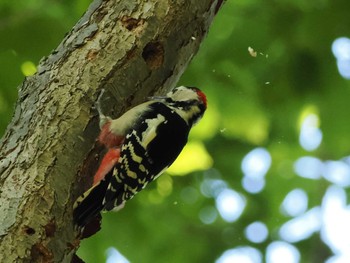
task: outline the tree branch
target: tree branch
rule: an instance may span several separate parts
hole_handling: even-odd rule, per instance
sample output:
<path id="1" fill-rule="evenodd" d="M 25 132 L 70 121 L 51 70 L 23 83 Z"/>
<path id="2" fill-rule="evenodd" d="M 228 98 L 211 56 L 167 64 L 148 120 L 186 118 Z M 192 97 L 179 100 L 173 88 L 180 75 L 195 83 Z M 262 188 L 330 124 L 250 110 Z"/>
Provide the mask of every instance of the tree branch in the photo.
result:
<path id="1" fill-rule="evenodd" d="M 113 113 L 107 109 L 114 109 L 114 115 L 118 115 L 130 107 L 145 100 L 149 95 L 156 92 L 163 93 L 174 87 L 205 36 L 213 18 L 222 4 L 223 0 L 208 0 L 186 1 L 96 0 L 58 47 L 46 58 L 41 61 L 36 74 L 25 79 L 20 87 L 18 99 L 13 119 L 0 143 L 0 262 L 69 262 L 78 245 L 72 219 L 72 208 L 74 201 L 87 187 L 97 163 L 95 156 L 100 152 L 94 143 L 98 132 L 97 117 L 92 105 L 102 87 L 108 91 L 110 99 L 106 101 L 105 113 Z M 78 184 L 79 178 L 78 174 L 84 175 L 85 182 Z"/>

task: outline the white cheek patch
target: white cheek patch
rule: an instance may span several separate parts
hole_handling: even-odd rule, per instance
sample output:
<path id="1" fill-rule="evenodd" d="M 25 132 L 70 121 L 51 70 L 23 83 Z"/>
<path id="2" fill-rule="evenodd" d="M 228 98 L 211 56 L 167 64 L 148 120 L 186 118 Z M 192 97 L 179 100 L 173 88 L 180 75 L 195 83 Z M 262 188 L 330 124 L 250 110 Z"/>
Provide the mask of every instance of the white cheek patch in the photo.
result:
<path id="1" fill-rule="evenodd" d="M 198 98 L 198 96 L 196 92 L 190 89 L 183 87 L 179 87 L 177 91 L 176 91 L 172 94 L 169 96 L 175 101 L 180 101 L 197 100 Z"/>

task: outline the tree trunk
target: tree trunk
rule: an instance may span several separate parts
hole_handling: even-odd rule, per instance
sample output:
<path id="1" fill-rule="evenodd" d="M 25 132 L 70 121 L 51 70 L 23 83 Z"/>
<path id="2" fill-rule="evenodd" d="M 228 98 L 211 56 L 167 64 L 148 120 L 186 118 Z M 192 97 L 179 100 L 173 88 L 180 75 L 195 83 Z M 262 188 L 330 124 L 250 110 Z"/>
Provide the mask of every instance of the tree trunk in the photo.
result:
<path id="1" fill-rule="evenodd" d="M 25 79 L 20 89 L 14 117 L 0 143 L 0 262 L 70 262 L 79 243 L 72 219 L 72 209 L 75 199 L 86 190 L 98 163 L 97 158 L 99 150 L 95 143 L 99 128 L 97 114 L 93 104 L 102 87 L 110 94 L 105 98 L 105 113 L 117 116 L 130 107 L 146 100 L 149 95 L 156 92 L 163 93 L 174 87 L 205 36 L 214 16 L 222 4 L 222 0 L 165 1 L 153 0 L 95 0 L 81 19 L 67 35 L 59 46 L 46 58 L 41 61 L 36 74 Z"/>

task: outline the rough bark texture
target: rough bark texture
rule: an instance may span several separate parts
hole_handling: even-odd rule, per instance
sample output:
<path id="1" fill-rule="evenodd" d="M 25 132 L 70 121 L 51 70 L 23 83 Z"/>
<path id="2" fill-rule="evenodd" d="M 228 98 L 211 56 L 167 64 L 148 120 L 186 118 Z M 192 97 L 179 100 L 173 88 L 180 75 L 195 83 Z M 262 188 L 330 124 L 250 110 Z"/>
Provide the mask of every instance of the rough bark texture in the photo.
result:
<path id="1" fill-rule="evenodd" d="M 101 88 L 105 88 L 109 95 L 105 100 L 105 112 L 115 116 L 132 106 L 143 101 L 151 94 L 156 92 L 163 93 L 174 87 L 192 57 L 197 51 L 202 40 L 208 31 L 211 21 L 222 4 L 223 0 L 170 1 L 148 0 L 95 0 L 84 15 L 62 42 L 48 57 L 42 60 L 35 75 L 27 78 L 20 87 L 18 101 L 13 119 L 0 143 L 0 262 L 70 262 L 78 244 L 72 220 L 72 208 L 74 200 L 87 188 L 87 181 L 79 183 L 81 177 L 90 178 L 96 168 L 98 151 L 95 142 L 98 131 L 97 115 L 92 106 Z"/>

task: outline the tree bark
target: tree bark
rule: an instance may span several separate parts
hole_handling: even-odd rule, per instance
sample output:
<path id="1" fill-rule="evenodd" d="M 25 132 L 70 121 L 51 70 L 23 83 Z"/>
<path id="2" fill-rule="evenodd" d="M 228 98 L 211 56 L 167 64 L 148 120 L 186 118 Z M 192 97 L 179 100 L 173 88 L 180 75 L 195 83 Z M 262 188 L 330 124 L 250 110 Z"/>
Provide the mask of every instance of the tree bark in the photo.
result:
<path id="1" fill-rule="evenodd" d="M 72 219 L 72 209 L 75 199 L 87 189 L 98 162 L 96 157 L 100 150 L 95 143 L 99 128 L 97 114 L 93 106 L 94 101 L 102 88 L 106 89 L 108 94 L 104 104 L 105 113 L 117 116 L 128 108 L 145 100 L 150 94 L 163 93 L 174 87 L 205 36 L 213 18 L 222 4 L 223 0 L 170 1 L 148 0 L 95 0 L 84 15 L 54 51 L 40 62 L 37 73 L 33 76 L 26 78 L 20 87 L 19 94 L 14 116 L 0 143 L 0 262 L 70 262 L 79 244 Z"/>

